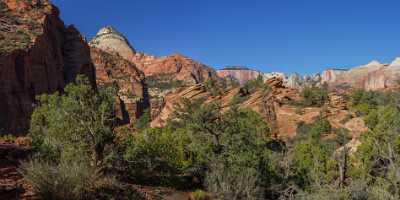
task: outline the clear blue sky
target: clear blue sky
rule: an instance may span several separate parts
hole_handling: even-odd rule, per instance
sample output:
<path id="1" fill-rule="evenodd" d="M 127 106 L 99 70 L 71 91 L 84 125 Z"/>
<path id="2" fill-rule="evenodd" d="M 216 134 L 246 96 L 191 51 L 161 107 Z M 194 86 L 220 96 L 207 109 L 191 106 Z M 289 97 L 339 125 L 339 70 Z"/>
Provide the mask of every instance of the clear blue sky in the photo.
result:
<path id="1" fill-rule="evenodd" d="M 166 55 L 177 52 L 195 59 L 205 64 L 218 68 L 227 65 L 243 65 L 252 67 L 266 72 L 273 71 L 308 73 L 314 73 L 328 67 L 347 67 L 366 63 L 373 59 L 383 62 L 388 62 L 400 54 L 400 0 L 394 0 L 111 0 L 52 0 L 60 8 L 62 18 L 66 24 L 74 24 L 86 37 L 91 38 L 102 26 L 111 25 L 124 34 L 130 41 L 134 48 L 140 51 L 159 56 Z"/>

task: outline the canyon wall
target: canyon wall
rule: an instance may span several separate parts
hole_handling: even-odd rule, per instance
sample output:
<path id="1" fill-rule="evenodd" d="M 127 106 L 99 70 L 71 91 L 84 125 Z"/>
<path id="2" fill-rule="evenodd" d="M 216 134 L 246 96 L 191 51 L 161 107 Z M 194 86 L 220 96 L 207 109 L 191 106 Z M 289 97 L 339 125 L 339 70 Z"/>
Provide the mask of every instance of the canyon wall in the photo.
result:
<path id="1" fill-rule="evenodd" d="M 12 0 L 0 1 L 0 19 L 1 23 L 0 34 L 0 132 L 16 134 L 21 134 L 25 132 L 29 125 L 29 119 L 35 104 L 35 96 L 44 93 L 52 93 L 56 91 L 61 91 L 67 83 L 73 80 L 77 74 L 85 74 L 94 83 L 95 75 L 94 68 L 91 62 L 89 47 L 75 28 L 71 26 L 67 28 L 59 17 L 59 11 L 47 1 L 39 0 L 26 1 Z"/>

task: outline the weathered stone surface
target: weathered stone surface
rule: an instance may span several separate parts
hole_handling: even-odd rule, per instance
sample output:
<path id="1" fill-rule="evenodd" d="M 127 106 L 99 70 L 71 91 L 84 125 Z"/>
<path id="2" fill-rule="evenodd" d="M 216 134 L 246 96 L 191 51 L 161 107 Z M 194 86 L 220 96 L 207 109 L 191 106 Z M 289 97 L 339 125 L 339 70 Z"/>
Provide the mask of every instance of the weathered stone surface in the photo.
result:
<path id="1" fill-rule="evenodd" d="M 325 70 L 322 74 L 322 82 L 328 84 L 332 88 L 340 86 L 352 87 L 360 89 L 371 90 L 377 90 L 389 88 L 396 86 L 397 82 L 400 77 L 400 59 L 396 58 L 391 64 L 382 64 L 376 61 L 373 61 L 365 65 L 360 66 L 353 68 L 349 70 L 337 70 L 331 69 Z"/>
<path id="2" fill-rule="evenodd" d="M 168 56 L 158 58 L 154 56 L 143 54 L 145 53 L 136 53 L 127 40 L 121 33 L 110 27 L 106 27 L 101 29 L 91 41 L 90 46 L 98 48 L 110 53 L 116 53 L 120 55 L 124 58 L 134 63 L 138 68 L 144 72 L 145 76 L 168 76 L 170 80 L 179 80 L 189 85 L 200 83 L 211 78 L 217 78 L 215 70 L 205 65 L 179 54 L 175 54 Z"/>
<path id="3" fill-rule="evenodd" d="M 262 76 L 263 75 L 261 72 L 254 70 L 253 70 L 246 68 L 225 68 L 227 69 L 222 69 L 217 71 L 218 76 L 224 78 L 232 78 L 236 80 L 242 85 L 251 80 L 253 80 L 257 78 L 258 76 Z"/>
<path id="4" fill-rule="evenodd" d="M 149 98 L 146 84 L 144 74 L 132 63 L 119 56 L 108 53 L 96 48 L 91 48 L 91 57 L 96 70 L 96 81 L 98 86 L 117 84 L 119 89 L 118 94 L 118 105 L 116 105 L 116 113 L 122 124 L 132 123 L 143 114 L 143 111 L 149 107 Z"/>
<path id="5" fill-rule="evenodd" d="M 120 33 L 110 26 L 108 26 L 99 30 L 95 37 L 91 40 L 89 44 L 91 47 L 95 47 L 103 50 L 109 52 L 117 53 L 121 56 L 126 59 L 128 59 L 133 56 L 135 52 L 134 48 L 130 45 L 129 41 Z"/>
<path id="6" fill-rule="evenodd" d="M 80 73 L 88 76 L 94 83 L 95 75 L 94 69 L 90 59 L 90 52 L 88 47 L 76 29 L 72 26 L 67 28 L 60 19 L 58 9 L 50 4 L 46 1 L 27 1 L 10 0 L 1 2 L 0 3 L 2 11 L 0 18 L 1 23 L 7 25 L 0 28 L 1 43 L 0 62 L 0 130 L 4 132 L 16 134 L 23 133 L 28 128 L 29 120 L 35 101 L 35 95 L 46 93 L 51 93 L 62 90 L 66 84 L 74 79 L 76 75 Z"/>
<path id="7" fill-rule="evenodd" d="M 141 69 L 145 74 L 147 76 L 155 76 L 166 75 L 170 77 L 170 80 L 179 80 L 184 82 L 185 84 L 190 85 L 201 83 L 207 80 L 212 79 L 217 77 L 215 70 L 207 66 L 192 59 L 179 54 L 174 54 L 169 56 L 158 58 L 150 62 L 148 61 L 143 61 L 147 63 L 143 65 L 141 61 L 137 61 L 134 63 L 138 63 L 139 66 L 142 65 Z"/>

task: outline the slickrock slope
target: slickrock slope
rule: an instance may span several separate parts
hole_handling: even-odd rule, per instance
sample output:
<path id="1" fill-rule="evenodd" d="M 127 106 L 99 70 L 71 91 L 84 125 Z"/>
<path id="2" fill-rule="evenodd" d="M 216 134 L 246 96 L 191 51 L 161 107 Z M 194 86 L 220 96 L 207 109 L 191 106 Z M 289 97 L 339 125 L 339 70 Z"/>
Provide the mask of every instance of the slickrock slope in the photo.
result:
<path id="1" fill-rule="evenodd" d="M 389 88 L 394 87 L 397 83 L 400 78 L 400 59 L 398 58 L 390 64 L 382 64 L 376 61 L 373 61 L 365 65 L 353 68 L 349 70 L 336 70 L 332 69 L 326 70 L 322 73 L 322 82 L 326 82 L 332 87 L 343 86 L 347 87 L 349 86 L 360 89 L 371 90 L 377 90 Z"/>
<path id="2" fill-rule="evenodd" d="M 169 94 L 165 98 L 165 104 L 160 113 L 151 123 L 151 127 L 158 127 L 164 125 L 169 116 L 173 112 L 176 105 L 179 105 L 183 98 L 191 100 L 200 99 L 205 99 L 205 103 L 219 102 L 223 108 L 227 108 L 234 97 L 239 96 L 245 99 L 240 103 L 240 107 L 245 108 L 250 108 L 261 114 L 274 130 L 273 134 L 277 137 L 280 133 L 276 132 L 278 124 L 277 114 L 276 109 L 280 107 L 285 102 L 289 100 L 297 100 L 299 97 L 296 90 L 285 87 L 281 78 L 274 78 L 269 80 L 266 84 L 270 85 L 272 91 L 265 91 L 259 90 L 249 95 L 243 93 L 240 88 L 234 88 L 221 95 L 215 96 L 211 95 L 202 84 L 200 84 L 185 88 Z"/>
<path id="3" fill-rule="evenodd" d="M 179 105 L 183 98 L 191 100 L 200 99 L 204 99 L 204 103 L 219 102 L 223 108 L 228 108 L 233 97 L 238 96 L 244 97 L 244 100 L 240 103 L 240 107 L 245 108 L 250 108 L 261 114 L 272 129 L 273 136 L 285 140 L 294 137 L 296 134 L 298 124 L 302 122 L 307 123 L 312 123 L 324 108 L 318 107 L 309 107 L 305 108 L 299 113 L 297 108 L 287 102 L 300 100 L 299 90 L 287 87 L 282 78 L 275 77 L 266 81 L 270 88 L 269 92 L 264 92 L 260 90 L 248 95 L 242 93 L 240 87 L 232 89 L 221 95 L 213 96 L 208 92 L 204 86 L 200 84 L 178 90 L 166 95 L 164 105 L 159 113 L 151 123 L 151 127 L 156 127 L 163 126 L 170 115 L 174 110 L 175 106 Z M 347 128 L 354 140 L 358 140 L 359 135 L 367 130 L 361 118 L 354 118 L 346 123 L 344 119 L 353 114 L 346 107 L 346 103 L 343 98 L 331 92 L 330 99 L 326 106 L 327 112 L 327 118 L 333 128 Z"/>
<path id="4" fill-rule="evenodd" d="M 96 48 L 91 48 L 91 57 L 96 70 L 96 81 L 98 86 L 117 84 L 119 88 L 118 97 L 118 104 L 116 107 L 116 113 L 122 124 L 131 123 L 142 115 L 144 110 L 149 107 L 149 98 L 144 75 L 135 65 L 118 55 L 113 55 Z"/>
<path id="5" fill-rule="evenodd" d="M 78 73 L 87 75 L 94 84 L 95 74 L 94 69 L 90 59 L 90 53 L 89 48 L 77 30 L 72 26 L 66 27 L 59 17 L 59 13 L 58 9 L 45 0 L 19 1 L 21 0 L 2 0 L 0 4 L 0 107 L 0 132 L 15 133 L 23 133 L 26 129 L 29 123 L 29 118 L 33 108 L 35 95 L 55 92 L 63 89 L 66 84 L 74 79 Z"/>

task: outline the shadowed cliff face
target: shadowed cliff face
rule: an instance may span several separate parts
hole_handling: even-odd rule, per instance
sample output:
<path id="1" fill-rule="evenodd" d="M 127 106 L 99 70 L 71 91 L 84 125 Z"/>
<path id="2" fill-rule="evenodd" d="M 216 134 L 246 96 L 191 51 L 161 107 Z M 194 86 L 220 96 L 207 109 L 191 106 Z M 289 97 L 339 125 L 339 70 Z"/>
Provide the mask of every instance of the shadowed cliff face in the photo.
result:
<path id="1" fill-rule="evenodd" d="M 44 93 L 51 93 L 62 90 L 67 83 L 73 80 L 77 74 L 85 74 L 94 84 L 95 74 L 93 66 L 91 62 L 89 48 L 78 32 L 74 27 L 66 27 L 60 19 L 58 9 L 46 1 L 30 1 L 8 0 L 0 2 L 0 8 L 2 11 L 0 15 L 0 21 L 3 23 L 0 29 L 0 129 L 4 133 L 23 134 L 29 126 L 29 119 L 33 109 L 35 101 L 35 96 Z"/>
<path id="2" fill-rule="evenodd" d="M 91 48 L 91 55 L 96 71 L 96 81 L 98 86 L 117 84 L 119 89 L 117 98 L 118 105 L 116 105 L 116 112 L 117 116 L 120 120 L 121 124 L 127 124 L 133 122 L 142 115 L 145 109 L 149 108 L 149 97 L 144 74 L 132 63 L 124 59 L 118 55 L 113 55 L 96 48 Z"/>

